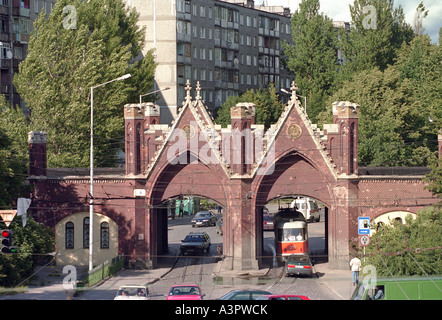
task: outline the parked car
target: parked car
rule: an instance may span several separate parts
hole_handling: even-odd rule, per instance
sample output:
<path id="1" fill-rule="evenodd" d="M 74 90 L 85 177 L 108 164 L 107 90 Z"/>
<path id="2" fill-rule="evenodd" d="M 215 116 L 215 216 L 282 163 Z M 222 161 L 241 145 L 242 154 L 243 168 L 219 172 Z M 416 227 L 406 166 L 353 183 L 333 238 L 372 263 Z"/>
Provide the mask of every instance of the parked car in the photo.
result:
<path id="1" fill-rule="evenodd" d="M 274 216 L 269 214 L 264 214 L 263 217 L 263 230 L 274 230 Z"/>
<path id="2" fill-rule="evenodd" d="M 147 286 L 141 285 L 126 285 L 124 286 L 120 286 L 114 299 L 115 300 L 148 300 L 148 296 L 149 292 Z"/>
<path id="3" fill-rule="evenodd" d="M 300 295 L 263 295 L 259 297 L 255 300 L 310 300 L 308 297 Z"/>
<path id="4" fill-rule="evenodd" d="M 196 284 L 180 284 L 176 285 L 173 285 L 170 289 L 167 298 L 167 300 L 202 300 L 204 295 L 201 290 L 199 286 Z"/>
<path id="5" fill-rule="evenodd" d="M 215 215 L 212 211 L 201 211 L 196 213 L 195 217 L 191 220 L 192 227 L 199 226 L 214 226 L 216 223 L 217 219 Z"/>
<path id="6" fill-rule="evenodd" d="M 216 226 L 217 234 L 223 235 L 223 218 L 221 218 L 217 220 Z"/>
<path id="7" fill-rule="evenodd" d="M 255 300 L 259 297 L 263 295 L 271 295 L 271 293 L 267 291 L 259 290 L 233 290 L 218 299 L 221 300 Z"/>
<path id="8" fill-rule="evenodd" d="M 180 251 L 182 255 L 189 253 L 198 253 L 203 254 L 205 249 L 208 253 L 210 251 L 211 241 L 209 235 L 205 232 L 190 232 L 185 238 L 182 242 L 180 246 Z"/>
<path id="9" fill-rule="evenodd" d="M 313 265 L 308 255 L 292 255 L 287 258 L 285 265 L 287 275 L 303 275 L 312 276 L 312 267 Z"/>
<path id="10" fill-rule="evenodd" d="M 320 220 L 320 211 L 321 211 L 316 201 L 310 198 L 306 198 L 302 197 L 304 198 L 300 198 L 293 200 L 290 206 L 292 208 L 294 208 L 302 213 L 307 221 L 310 222 L 319 222 Z"/>

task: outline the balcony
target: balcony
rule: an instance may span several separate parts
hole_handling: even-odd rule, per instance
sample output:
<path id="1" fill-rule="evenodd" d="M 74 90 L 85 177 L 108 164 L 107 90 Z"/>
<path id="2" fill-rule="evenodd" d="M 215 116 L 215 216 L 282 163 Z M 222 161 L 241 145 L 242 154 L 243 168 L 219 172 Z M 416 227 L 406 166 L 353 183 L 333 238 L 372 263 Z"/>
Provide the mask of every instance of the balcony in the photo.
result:
<path id="1" fill-rule="evenodd" d="M 9 10 L 8 6 L 2 5 L 0 5 L 0 14 L 4 15 L 8 15 L 9 14 Z"/>
<path id="2" fill-rule="evenodd" d="M 30 9 L 28 8 L 23 8 L 21 6 L 19 12 L 20 16 L 26 17 L 30 17 Z"/>
<path id="3" fill-rule="evenodd" d="M 0 35 L 0 42 L 4 42 L 8 43 L 9 41 L 9 33 L 1 32 Z"/>
<path id="4" fill-rule="evenodd" d="M 19 42 L 25 44 L 29 43 L 30 35 L 28 34 L 17 33 L 13 35 L 13 37 L 14 41 Z"/>

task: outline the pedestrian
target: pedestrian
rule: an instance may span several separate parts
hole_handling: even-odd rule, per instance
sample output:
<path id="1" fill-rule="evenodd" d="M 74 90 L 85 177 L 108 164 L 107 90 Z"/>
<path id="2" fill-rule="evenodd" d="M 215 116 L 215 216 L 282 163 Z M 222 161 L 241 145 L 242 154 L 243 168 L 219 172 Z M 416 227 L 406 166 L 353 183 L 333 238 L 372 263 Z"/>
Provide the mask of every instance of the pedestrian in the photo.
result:
<path id="1" fill-rule="evenodd" d="M 359 284 L 359 273 L 361 269 L 361 260 L 355 256 L 350 262 L 350 265 L 352 273 L 352 281 L 354 286 Z"/>
<path id="2" fill-rule="evenodd" d="M 183 211 L 184 207 L 183 200 L 180 201 L 179 210 L 179 217 L 183 217 Z"/>

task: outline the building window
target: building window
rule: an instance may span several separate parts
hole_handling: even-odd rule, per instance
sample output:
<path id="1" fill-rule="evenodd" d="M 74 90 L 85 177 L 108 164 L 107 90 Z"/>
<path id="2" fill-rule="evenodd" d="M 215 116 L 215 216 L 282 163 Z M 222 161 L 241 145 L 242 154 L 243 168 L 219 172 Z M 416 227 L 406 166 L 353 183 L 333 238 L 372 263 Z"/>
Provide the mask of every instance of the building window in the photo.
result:
<path id="1" fill-rule="evenodd" d="M 66 223 L 65 228 L 65 248 L 68 249 L 74 249 L 74 224 L 70 221 Z"/>
<path id="2" fill-rule="evenodd" d="M 102 222 L 100 228 L 100 248 L 103 249 L 109 249 L 109 224 L 106 222 Z"/>
<path id="3" fill-rule="evenodd" d="M 204 48 L 200 48 L 200 58 L 201 60 L 205 60 L 206 58 L 206 49 Z"/>
<path id="4" fill-rule="evenodd" d="M 83 220 L 83 248 L 89 248 L 89 217 L 85 217 Z"/>

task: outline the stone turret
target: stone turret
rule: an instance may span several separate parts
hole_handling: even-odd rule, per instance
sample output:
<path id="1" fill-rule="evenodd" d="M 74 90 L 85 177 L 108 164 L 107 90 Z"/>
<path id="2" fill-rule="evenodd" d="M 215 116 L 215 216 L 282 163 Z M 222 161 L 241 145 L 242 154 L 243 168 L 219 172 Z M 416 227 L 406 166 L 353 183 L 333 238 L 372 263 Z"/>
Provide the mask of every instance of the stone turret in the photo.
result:
<path id="1" fill-rule="evenodd" d="M 47 146 L 46 148 L 47 140 L 47 133 L 43 131 L 32 131 L 28 133 L 29 155 L 29 174 L 35 176 L 47 176 Z"/>
<path id="2" fill-rule="evenodd" d="M 253 157 L 254 155 L 252 125 L 255 124 L 255 105 L 252 103 L 239 103 L 231 108 L 231 130 L 232 130 L 230 162 L 233 174 L 237 174 L 241 175 L 250 173 L 254 161 Z"/>
<path id="3" fill-rule="evenodd" d="M 340 174 L 343 174 L 348 176 L 356 174 L 357 176 L 358 168 L 358 130 L 359 108 L 358 104 L 347 101 L 333 102 L 333 121 L 337 129 L 334 134 L 329 131 L 329 145 L 333 159 L 337 165 L 337 168 Z M 334 139 L 332 144 L 330 139 Z"/>

